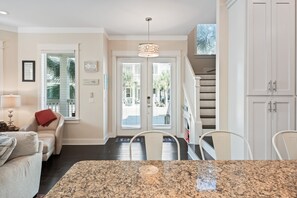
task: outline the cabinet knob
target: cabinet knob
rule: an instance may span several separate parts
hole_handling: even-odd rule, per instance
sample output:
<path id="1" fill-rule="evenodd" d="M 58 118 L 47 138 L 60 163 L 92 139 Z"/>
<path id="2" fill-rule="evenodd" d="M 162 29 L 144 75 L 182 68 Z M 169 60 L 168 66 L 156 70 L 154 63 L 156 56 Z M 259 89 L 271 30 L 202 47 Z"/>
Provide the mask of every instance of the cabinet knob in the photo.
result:
<path id="1" fill-rule="evenodd" d="M 273 91 L 276 92 L 277 90 L 277 81 L 274 81 L 273 84 Z"/>
<path id="2" fill-rule="evenodd" d="M 272 104 L 271 100 L 268 104 L 268 111 L 271 112 L 272 112 Z"/>
<path id="3" fill-rule="evenodd" d="M 270 80 L 268 84 L 268 88 L 267 86 L 268 92 L 272 92 L 272 81 Z"/>

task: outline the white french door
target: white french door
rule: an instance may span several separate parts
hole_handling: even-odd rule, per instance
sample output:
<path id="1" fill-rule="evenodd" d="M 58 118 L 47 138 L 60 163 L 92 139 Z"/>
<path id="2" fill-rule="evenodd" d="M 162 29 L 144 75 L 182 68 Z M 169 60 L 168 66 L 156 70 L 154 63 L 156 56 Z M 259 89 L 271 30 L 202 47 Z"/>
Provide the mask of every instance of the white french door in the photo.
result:
<path id="1" fill-rule="evenodd" d="M 117 101 L 116 127 L 118 136 L 123 135 L 133 135 L 139 132 L 147 130 L 161 130 L 169 132 L 176 135 L 176 111 L 173 110 L 176 109 L 176 71 L 175 73 L 176 62 L 176 58 L 151 58 L 147 59 L 141 58 L 117 58 L 117 93 L 116 95 Z"/>

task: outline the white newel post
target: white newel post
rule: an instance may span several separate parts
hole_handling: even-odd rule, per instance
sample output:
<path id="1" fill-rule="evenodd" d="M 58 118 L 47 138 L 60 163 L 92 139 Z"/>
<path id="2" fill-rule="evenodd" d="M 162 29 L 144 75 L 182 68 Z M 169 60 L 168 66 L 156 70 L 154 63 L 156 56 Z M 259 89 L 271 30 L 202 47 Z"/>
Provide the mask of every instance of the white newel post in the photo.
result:
<path id="1" fill-rule="evenodd" d="M 201 77 L 199 76 L 195 76 L 194 81 L 195 81 L 194 92 L 194 98 L 195 96 L 194 105 L 195 117 L 194 124 L 195 136 L 193 144 L 198 144 L 199 138 L 202 134 L 202 124 L 200 116 L 200 81 Z"/>

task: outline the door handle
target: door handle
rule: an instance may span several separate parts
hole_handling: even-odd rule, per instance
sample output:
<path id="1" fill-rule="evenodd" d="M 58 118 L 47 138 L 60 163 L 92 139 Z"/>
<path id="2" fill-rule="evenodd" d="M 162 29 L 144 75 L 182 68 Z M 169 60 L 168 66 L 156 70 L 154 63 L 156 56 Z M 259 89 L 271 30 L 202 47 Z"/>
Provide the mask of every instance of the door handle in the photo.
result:
<path id="1" fill-rule="evenodd" d="M 268 104 L 268 111 L 271 112 L 272 112 L 272 104 L 271 100 Z"/>
<path id="2" fill-rule="evenodd" d="M 273 91 L 276 92 L 277 90 L 277 81 L 274 81 L 273 84 L 272 88 L 273 86 Z"/>
<path id="3" fill-rule="evenodd" d="M 277 103 L 275 102 L 274 101 L 273 106 L 274 106 L 273 111 L 276 112 L 277 112 Z"/>
<path id="4" fill-rule="evenodd" d="M 147 107 L 151 107 L 151 103 L 150 96 L 147 96 Z"/>

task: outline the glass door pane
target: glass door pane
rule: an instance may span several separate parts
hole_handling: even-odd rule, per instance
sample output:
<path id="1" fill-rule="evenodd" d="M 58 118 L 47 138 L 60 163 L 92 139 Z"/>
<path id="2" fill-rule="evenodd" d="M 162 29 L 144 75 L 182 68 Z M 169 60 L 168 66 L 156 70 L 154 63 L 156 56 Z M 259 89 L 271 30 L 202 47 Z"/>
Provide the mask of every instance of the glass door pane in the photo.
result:
<path id="1" fill-rule="evenodd" d="M 153 128 L 160 128 L 158 127 L 165 128 L 170 128 L 171 126 L 171 106 L 172 108 L 171 101 L 171 63 L 162 63 L 154 62 L 152 65 L 152 74 L 153 72 L 152 79 L 152 89 L 153 87 L 152 94 L 153 103 L 152 116 L 152 122 Z"/>
<path id="2" fill-rule="evenodd" d="M 141 110 L 140 106 L 141 102 L 141 93 L 140 95 L 141 81 L 140 74 L 141 68 L 141 64 L 139 63 L 123 63 L 122 66 L 122 80 L 121 78 L 122 84 L 122 106 L 122 111 L 121 126 L 123 129 L 126 128 L 141 128 Z"/>

